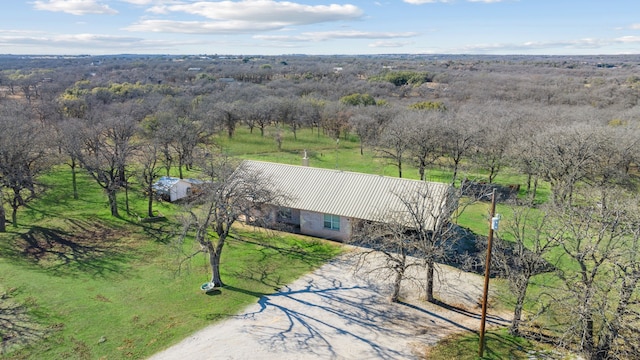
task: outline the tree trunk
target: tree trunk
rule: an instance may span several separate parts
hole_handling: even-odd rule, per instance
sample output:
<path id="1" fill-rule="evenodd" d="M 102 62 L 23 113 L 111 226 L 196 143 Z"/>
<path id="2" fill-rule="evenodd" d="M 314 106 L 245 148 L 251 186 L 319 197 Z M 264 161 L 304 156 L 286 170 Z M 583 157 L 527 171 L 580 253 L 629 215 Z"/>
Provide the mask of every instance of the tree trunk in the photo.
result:
<path id="1" fill-rule="evenodd" d="M 151 182 L 150 180 L 149 185 L 147 190 L 148 192 L 148 215 L 149 217 L 153 217 L 153 198 L 154 196 L 153 191 L 153 187 Z"/>
<path id="2" fill-rule="evenodd" d="M 15 229 L 16 228 L 18 227 L 17 220 L 17 211 L 19 207 L 21 202 L 19 199 L 19 191 L 14 197 L 11 203 L 12 213 L 12 225 Z"/>
<path id="3" fill-rule="evenodd" d="M 620 293 L 620 298 L 616 310 L 615 315 L 612 319 L 608 327 L 606 334 L 601 337 L 598 345 L 591 357 L 593 359 L 607 359 L 615 357 L 617 354 L 610 354 L 613 343 L 618 339 L 623 322 L 623 318 L 629 311 L 629 307 L 631 303 L 631 299 L 637 287 L 640 280 L 639 273 L 636 272 L 630 276 L 625 277 L 621 286 Z"/>
<path id="4" fill-rule="evenodd" d="M 3 200 L 3 195 L 1 189 L 0 192 L 0 232 L 4 233 L 5 231 L 6 233 L 6 215 Z"/>
<path id="5" fill-rule="evenodd" d="M 76 164 L 76 160 L 72 158 L 70 167 L 71 165 L 72 178 L 73 198 L 75 200 L 79 199 L 78 191 L 77 186 L 77 181 Z"/>
<path id="6" fill-rule="evenodd" d="M 225 237 L 227 237 L 224 235 L 219 236 L 219 241 L 216 247 L 213 246 L 213 243 L 209 242 L 207 244 L 207 248 L 209 255 L 209 261 L 210 267 L 212 272 L 211 281 L 216 287 L 220 287 L 225 286 L 221 279 L 220 270 L 220 263 L 221 255 Z"/>
<path id="7" fill-rule="evenodd" d="M 523 281 L 524 286 L 517 286 L 521 288 L 517 289 L 518 294 L 514 310 L 513 318 L 511 324 L 509 328 L 509 333 L 514 336 L 519 336 L 519 326 L 521 322 L 522 313 L 527 290 L 528 281 Z"/>
<path id="8" fill-rule="evenodd" d="M 391 302 L 398 302 L 400 293 L 401 283 L 404 276 L 404 270 L 400 270 L 396 272 L 396 274 L 393 286 L 393 292 L 391 298 Z"/>
<path id="9" fill-rule="evenodd" d="M 435 302 L 435 299 L 433 294 L 434 286 L 434 280 L 435 274 L 434 267 L 435 263 L 433 259 L 428 259 L 426 263 L 427 278 L 426 279 L 426 301 L 431 302 Z"/>
<path id="10" fill-rule="evenodd" d="M 401 287 L 401 283 L 404 277 L 406 266 L 406 259 L 405 248 L 400 248 L 401 256 L 400 262 L 397 266 L 395 270 L 396 274 L 393 286 L 393 292 L 391 298 L 391 302 L 398 302 Z"/>
<path id="11" fill-rule="evenodd" d="M 452 185 L 455 185 L 455 182 L 457 178 L 458 170 L 459 160 L 454 160 L 453 174 L 452 179 Z"/>
<path id="12" fill-rule="evenodd" d="M 117 203 L 117 195 L 116 197 L 117 190 L 113 189 L 109 189 L 108 191 L 107 189 L 108 195 L 109 205 L 110 207 L 111 215 L 115 217 L 119 217 L 119 215 Z"/>
<path id="13" fill-rule="evenodd" d="M 2 191 L 2 187 L 0 187 L 0 231 L 1 233 L 6 232 L 6 214 L 4 206 L 4 200 Z"/>

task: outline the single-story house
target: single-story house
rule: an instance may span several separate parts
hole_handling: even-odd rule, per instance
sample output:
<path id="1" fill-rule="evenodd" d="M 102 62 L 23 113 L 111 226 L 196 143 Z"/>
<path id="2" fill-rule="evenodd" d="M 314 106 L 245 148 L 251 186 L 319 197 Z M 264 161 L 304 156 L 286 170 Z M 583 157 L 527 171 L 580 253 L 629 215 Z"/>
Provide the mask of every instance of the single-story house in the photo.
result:
<path id="1" fill-rule="evenodd" d="M 279 227 L 303 234 L 342 241 L 348 240 L 351 236 L 352 224 L 359 220 L 378 222 L 390 217 L 405 222 L 409 228 L 416 217 L 410 215 L 406 202 L 411 202 L 426 210 L 425 212 L 436 216 L 424 216 L 423 220 L 427 228 L 433 229 L 438 214 L 452 207 L 447 206 L 451 200 L 452 187 L 447 184 L 328 169 L 245 160 L 241 165 L 246 169 L 260 173 L 274 189 L 284 195 L 285 199 L 282 204 L 275 205 L 268 216 L 273 226 Z"/>
<path id="2" fill-rule="evenodd" d="M 157 196 L 167 201 L 173 202 L 190 196 L 194 193 L 195 188 L 203 183 L 201 180 L 195 179 L 182 179 L 175 177 L 162 176 L 155 184 L 151 185 Z"/>

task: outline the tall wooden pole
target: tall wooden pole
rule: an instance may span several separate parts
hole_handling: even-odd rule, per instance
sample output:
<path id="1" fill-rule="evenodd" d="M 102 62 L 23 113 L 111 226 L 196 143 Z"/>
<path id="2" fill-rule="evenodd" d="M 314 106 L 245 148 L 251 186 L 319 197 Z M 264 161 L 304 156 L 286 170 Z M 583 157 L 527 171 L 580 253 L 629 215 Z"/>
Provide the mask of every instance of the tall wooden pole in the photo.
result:
<path id="1" fill-rule="evenodd" d="M 485 329 L 487 306 L 488 292 L 489 288 L 490 270 L 491 256 L 494 226 L 493 220 L 495 216 L 495 188 L 492 193 L 491 208 L 490 213 L 488 238 L 486 260 L 485 272 L 484 287 L 482 307 L 482 312 L 480 328 L 479 353 L 479 357 L 483 357 L 485 342 L 484 336 L 485 334 Z"/>

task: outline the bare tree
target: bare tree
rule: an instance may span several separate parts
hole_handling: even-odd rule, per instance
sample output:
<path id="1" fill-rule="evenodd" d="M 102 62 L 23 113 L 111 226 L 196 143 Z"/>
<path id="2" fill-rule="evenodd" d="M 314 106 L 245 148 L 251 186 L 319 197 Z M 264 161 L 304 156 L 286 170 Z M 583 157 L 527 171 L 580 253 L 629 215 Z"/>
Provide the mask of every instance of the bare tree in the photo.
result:
<path id="1" fill-rule="evenodd" d="M 405 112 L 393 119 L 391 123 L 382 131 L 377 148 L 376 149 L 386 157 L 393 160 L 394 165 L 398 168 L 398 176 L 402 179 L 403 171 L 403 167 L 407 153 L 410 148 L 410 141 L 412 133 L 414 132 L 411 113 Z"/>
<path id="2" fill-rule="evenodd" d="M 362 222 L 356 228 L 354 241 L 372 249 L 382 251 L 385 261 L 381 267 L 373 270 L 379 271 L 383 270 L 394 276 L 394 293 L 391 299 L 395 301 L 400 290 L 400 285 L 406 274 L 406 269 L 417 264 L 412 260 L 407 260 L 407 256 L 411 255 L 417 258 L 426 271 L 425 293 L 427 302 L 435 302 L 434 289 L 437 262 L 446 261 L 447 255 L 451 253 L 451 247 L 457 238 L 456 229 L 451 218 L 458 206 L 459 194 L 453 188 L 434 183 L 423 186 L 412 187 L 410 191 L 399 191 L 396 195 L 402 210 L 384 212 L 379 222 Z M 364 251 L 363 256 L 368 257 L 372 253 Z"/>
<path id="3" fill-rule="evenodd" d="M 418 249 L 414 236 L 401 217 L 396 214 L 387 214 L 378 221 L 363 221 L 353 225 L 351 243 L 362 248 L 352 254 L 356 257 L 356 272 L 373 276 L 393 279 L 392 292 L 390 299 L 391 303 L 399 301 L 402 282 L 407 280 L 407 270 L 412 267 L 417 267 L 422 265 L 421 261 L 415 257 Z"/>
<path id="4" fill-rule="evenodd" d="M 441 128 L 441 138 L 442 142 L 441 146 L 444 154 L 446 154 L 448 159 L 452 164 L 452 184 L 456 183 L 457 177 L 460 170 L 460 165 L 464 157 L 469 155 L 468 153 L 473 147 L 477 139 L 478 127 L 477 129 L 478 122 L 473 108 L 469 109 L 466 108 L 455 113 L 450 112 L 446 112 L 440 124 Z"/>
<path id="5" fill-rule="evenodd" d="M 534 139 L 535 135 L 539 130 L 530 122 L 520 125 L 517 131 L 518 137 L 513 139 L 512 146 L 507 149 L 507 155 L 511 159 L 510 163 L 523 174 L 526 175 L 526 182 L 525 191 L 529 202 L 532 203 L 535 199 L 539 182 L 542 176 L 540 171 L 538 170 L 537 149 L 536 143 Z"/>
<path id="6" fill-rule="evenodd" d="M 148 199 L 147 214 L 149 217 L 153 217 L 153 206 L 154 196 L 153 185 L 160 174 L 161 169 L 159 164 L 160 144 L 152 139 L 141 146 L 138 159 L 142 168 L 140 174 L 140 176 L 145 187 L 145 191 Z"/>
<path id="7" fill-rule="evenodd" d="M 547 263 L 545 258 L 558 244 L 554 239 L 558 237 L 550 232 L 554 229 L 550 224 L 550 213 L 544 209 L 537 209 L 521 206 L 512 206 L 509 218 L 504 227 L 501 236 L 511 238 L 512 242 L 496 241 L 495 252 L 495 262 L 498 268 L 503 271 L 515 296 L 514 312 L 509 331 L 513 335 L 519 335 L 525 301 L 532 278 L 537 275 L 551 270 L 552 266 Z"/>
<path id="8" fill-rule="evenodd" d="M 84 167 L 94 179 L 106 192 L 112 216 L 119 216 L 117 198 L 117 191 L 125 185 L 126 179 L 125 169 L 129 162 L 135 148 L 134 143 L 135 137 L 138 133 L 138 122 L 132 109 L 125 107 L 92 108 L 89 118 L 85 119 L 85 123 L 82 134 L 85 146 L 78 159 Z"/>
<path id="9" fill-rule="evenodd" d="M 68 156 L 67 163 L 71 170 L 71 176 L 73 192 L 73 198 L 78 199 L 77 171 L 80 165 L 79 160 L 84 146 L 82 137 L 80 134 L 83 125 L 81 120 L 73 118 L 74 119 L 66 119 L 57 125 L 57 132 L 59 145 L 63 152 Z"/>
<path id="10" fill-rule="evenodd" d="M 554 202 L 559 204 L 571 202 L 575 187 L 579 182 L 584 181 L 593 169 L 596 159 L 597 150 L 600 145 L 598 139 L 596 130 L 580 125 L 574 126 L 559 126 L 550 128 L 546 131 L 537 135 L 534 139 L 535 146 L 536 166 L 541 176 L 551 184 Z"/>
<path id="11" fill-rule="evenodd" d="M 244 122 L 248 124 L 253 124 L 250 126 L 250 132 L 253 133 L 253 128 L 256 127 L 260 130 L 261 137 L 264 137 L 265 128 L 269 126 L 272 122 L 273 110 L 274 105 L 271 98 L 263 98 L 255 102 L 246 104 L 243 110 L 244 116 Z"/>
<path id="12" fill-rule="evenodd" d="M 257 221 L 261 221 L 260 212 L 271 205 L 277 206 L 280 202 L 281 196 L 275 189 L 271 181 L 262 174 L 254 171 L 242 164 L 235 167 L 233 161 L 227 157 L 210 155 L 202 160 L 202 169 L 207 178 L 203 193 L 192 203 L 188 207 L 183 215 L 184 225 L 183 235 L 179 240 L 184 241 L 188 233 L 193 230 L 195 239 L 201 248 L 198 252 L 208 253 L 210 267 L 212 272 L 211 283 L 218 287 L 224 285 L 220 275 L 221 255 L 234 223 L 241 219 L 253 219 Z M 211 234 L 211 229 L 215 234 Z"/>
<path id="13" fill-rule="evenodd" d="M 426 180 L 426 169 L 433 165 L 442 155 L 441 142 L 437 119 L 438 117 L 442 116 L 440 112 L 436 111 L 421 111 L 416 113 L 413 123 L 414 131 L 409 135 L 410 145 L 410 152 L 413 158 L 414 163 L 418 168 L 420 180 Z"/>
<path id="14" fill-rule="evenodd" d="M 637 356 L 640 343 L 637 330 L 638 318 L 638 309 L 637 305 L 640 277 L 640 257 L 636 251 L 640 245 L 640 237 L 638 213 L 638 199 L 619 196 L 609 204 L 605 212 L 595 206 L 563 206 L 556 223 L 561 227 L 562 233 L 555 239 L 563 250 L 564 266 L 558 269 L 558 275 L 564 285 L 564 291 L 559 294 L 566 296 L 559 304 L 563 313 L 565 322 L 560 324 L 565 334 L 561 339 L 564 345 L 575 345 L 579 351 L 591 359 L 602 359 L 617 358 L 625 351 L 633 351 Z"/>
<path id="15" fill-rule="evenodd" d="M 609 126 L 598 131 L 594 135 L 594 141 L 597 145 L 594 149 L 593 164 L 586 175 L 585 180 L 589 185 L 600 192 L 600 204 L 604 211 L 607 206 L 611 192 L 615 193 L 621 188 L 634 192 L 637 188 L 636 182 L 637 178 L 637 174 L 630 170 L 632 162 L 634 162 L 639 149 L 638 133 L 635 127 L 613 128 Z"/>
<path id="16" fill-rule="evenodd" d="M 3 194 L 7 198 L 12 210 L 12 225 L 17 228 L 17 210 L 37 195 L 37 177 L 50 167 L 48 152 L 49 148 L 49 141 L 44 129 L 32 119 L 30 109 L 16 103 L 0 107 L 0 188 L 4 187 L 10 191 Z M 0 230 L 4 230 L 4 207 L 0 216 Z"/>
<path id="17" fill-rule="evenodd" d="M 507 162 L 507 152 L 514 138 L 513 133 L 518 131 L 521 123 L 522 117 L 516 110 L 503 103 L 494 102 L 486 105 L 479 110 L 480 121 L 484 125 L 477 134 L 477 138 L 474 145 L 476 152 L 474 155 L 474 160 L 480 168 L 488 172 L 488 182 L 493 183 L 495 178 L 502 168 Z"/>
<path id="18" fill-rule="evenodd" d="M 321 124 L 325 133 L 332 138 L 337 140 L 348 126 L 349 119 L 352 115 L 352 111 L 345 106 L 339 103 L 328 103 L 322 107 Z"/>
<path id="19" fill-rule="evenodd" d="M 240 119 L 241 112 L 240 111 L 240 102 L 230 102 L 220 101 L 214 104 L 213 116 L 216 120 L 216 122 L 225 128 L 227 132 L 227 137 L 232 138 L 235 132 L 236 127 Z"/>
<path id="20" fill-rule="evenodd" d="M 363 114 L 356 114 L 349 119 L 349 124 L 352 129 L 354 129 L 360 140 L 360 155 L 364 155 L 364 146 L 369 145 L 374 143 L 378 136 L 378 132 L 380 131 L 374 118 L 370 116 Z"/>

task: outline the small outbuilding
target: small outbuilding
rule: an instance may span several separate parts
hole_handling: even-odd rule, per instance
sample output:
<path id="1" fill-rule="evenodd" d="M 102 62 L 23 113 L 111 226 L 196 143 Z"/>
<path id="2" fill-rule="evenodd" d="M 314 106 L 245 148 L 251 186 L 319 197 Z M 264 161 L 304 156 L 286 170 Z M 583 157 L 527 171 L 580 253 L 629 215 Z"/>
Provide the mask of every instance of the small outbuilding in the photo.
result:
<path id="1" fill-rule="evenodd" d="M 158 197 L 164 200 L 172 202 L 189 197 L 194 194 L 203 182 L 197 179 L 182 179 L 175 177 L 162 176 L 152 187 Z"/>

